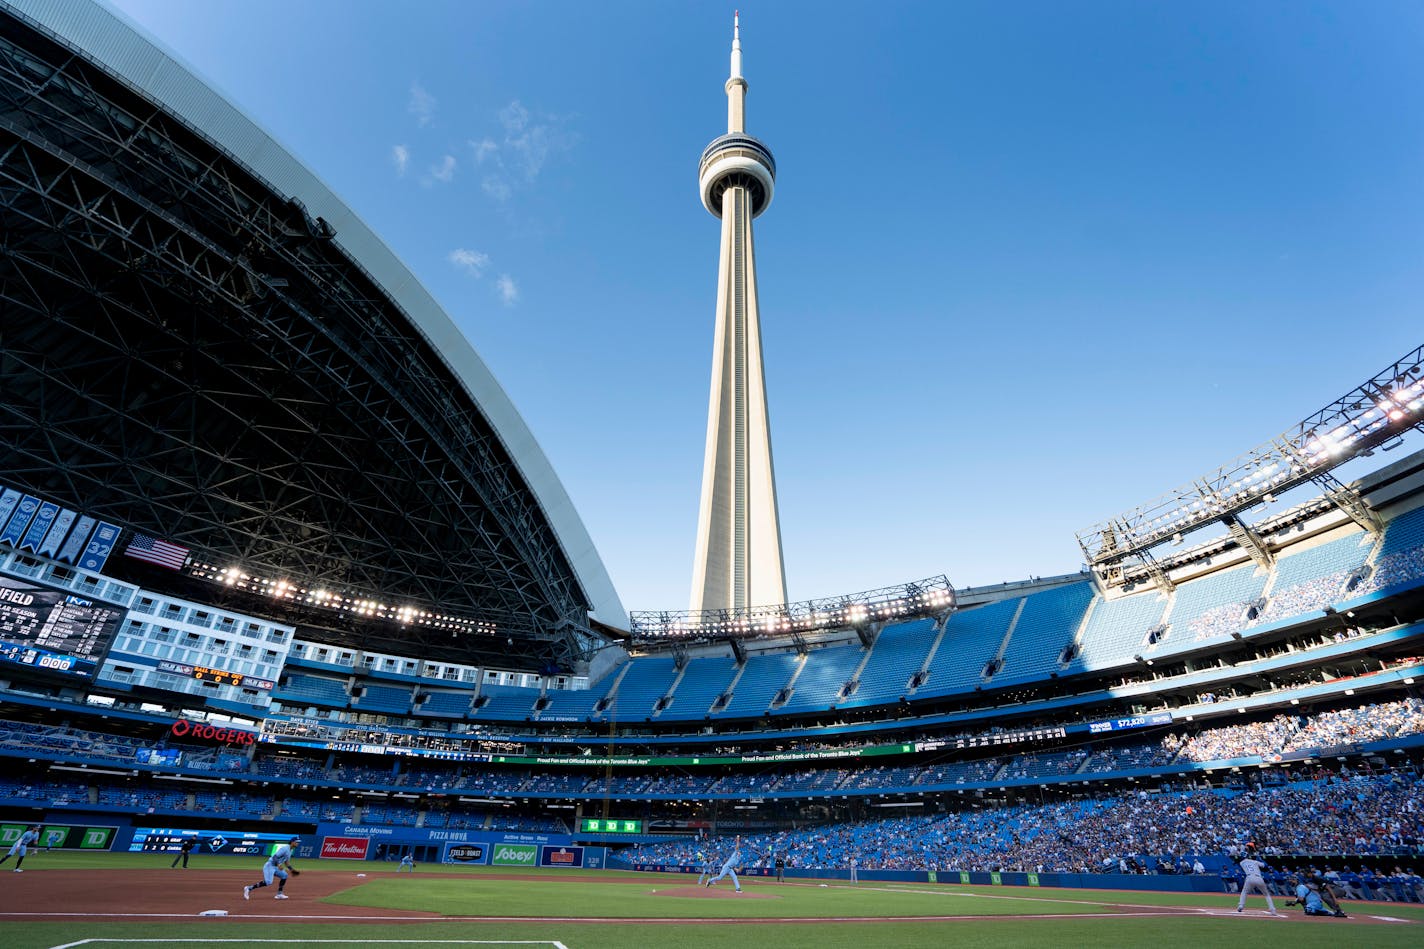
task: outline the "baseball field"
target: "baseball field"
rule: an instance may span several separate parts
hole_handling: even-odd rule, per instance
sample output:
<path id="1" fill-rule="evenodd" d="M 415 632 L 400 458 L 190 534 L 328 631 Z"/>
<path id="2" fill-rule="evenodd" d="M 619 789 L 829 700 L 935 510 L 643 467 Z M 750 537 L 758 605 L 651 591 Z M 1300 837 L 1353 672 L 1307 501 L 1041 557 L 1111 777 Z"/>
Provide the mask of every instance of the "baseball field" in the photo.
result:
<path id="1" fill-rule="evenodd" d="M 172 869 L 162 854 L 31 853 L 21 875 L 0 870 L 0 945 L 8 949 L 63 949 L 186 945 L 222 949 L 304 946 L 524 946 L 578 949 L 675 946 L 679 949 L 799 949 L 865 949 L 869 947 L 1017 947 L 1235 945 L 1337 948 L 1342 945 L 1413 948 L 1424 944 L 1424 905 L 1347 902 L 1350 919 L 1306 919 L 1290 908 L 1271 918 L 1259 896 L 1238 916 L 1234 896 L 943 885 L 748 880 L 738 895 L 725 882 L 713 890 L 695 886 L 695 877 L 605 871 L 529 870 L 427 865 L 397 876 L 393 863 L 298 862 L 302 874 L 288 882 L 288 900 L 274 900 L 275 886 L 259 890 L 244 901 L 242 887 L 260 879 L 260 858 L 195 855 L 190 869 Z"/>

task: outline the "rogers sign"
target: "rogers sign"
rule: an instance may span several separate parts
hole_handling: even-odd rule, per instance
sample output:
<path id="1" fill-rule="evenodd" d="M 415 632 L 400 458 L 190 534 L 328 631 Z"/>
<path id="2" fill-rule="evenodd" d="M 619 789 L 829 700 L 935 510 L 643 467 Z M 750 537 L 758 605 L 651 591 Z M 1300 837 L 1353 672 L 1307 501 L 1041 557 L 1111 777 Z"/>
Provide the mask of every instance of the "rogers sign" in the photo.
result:
<path id="1" fill-rule="evenodd" d="M 185 720 L 176 720 L 170 727 L 170 733 L 176 737 L 192 738 L 239 745 L 252 745 L 256 743 L 257 733 L 233 728 L 213 726 L 207 723 Z"/>
<path id="2" fill-rule="evenodd" d="M 321 858 L 349 859 L 366 860 L 370 842 L 369 838 L 341 837 L 323 837 L 320 853 Z"/>

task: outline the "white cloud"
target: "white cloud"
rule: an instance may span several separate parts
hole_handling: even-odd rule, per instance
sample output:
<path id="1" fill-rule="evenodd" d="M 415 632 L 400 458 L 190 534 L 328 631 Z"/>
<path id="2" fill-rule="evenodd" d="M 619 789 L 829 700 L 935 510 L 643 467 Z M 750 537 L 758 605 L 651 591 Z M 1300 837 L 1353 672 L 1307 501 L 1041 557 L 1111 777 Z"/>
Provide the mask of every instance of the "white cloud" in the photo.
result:
<path id="1" fill-rule="evenodd" d="M 485 193 L 495 200 L 501 202 L 507 201 L 512 193 L 512 188 L 508 181 L 501 175 L 490 175 L 483 179 L 481 186 Z"/>
<path id="2" fill-rule="evenodd" d="M 481 277 L 491 261 L 489 256 L 484 253 L 463 248 L 457 248 L 449 253 L 447 259 L 454 265 L 477 279 Z"/>
<path id="3" fill-rule="evenodd" d="M 504 305 L 511 306 L 518 300 L 519 290 L 513 279 L 507 274 L 501 274 L 496 281 L 497 290 Z"/>
<path id="4" fill-rule="evenodd" d="M 409 161 L 410 155 L 408 147 L 402 144 L 398 144 L 393 147 L 392 152 L 392 159 L 396 167 L 398 176 L 403 176 L 407 169 Z"/>
<path id="5" fill-rule="evenodd" d="M 446 154 L 439 164 L 430 166 L 427 183 L 433 182 L 448 183 L 453 180 L 456 167 L 456 159 L 451 155 Z"/>
<path id="6" fill-rule="evenodd" d="M 496 114 L 503 133 L 500 142 L 487 137 L 469 142 L 476 163 L 490 170 L 482 180 L 482 188 L 488 196 L 499 202 L 508 201 L 515 191 L 533 186 L 552 155 L 569 150 L 577 137 L 564 129 L 562 119 L 550 116 L 535 116 L 518 100 L 512 100 Z"/>
<path id="7" fill-rule="evenodd" d="M 416 117 L 417 124 L 422 127 L 428 126 L 433 122 L 436 108 L 436 99 L 417 82 L 412 82 L 408 107 L 409 112 Z"/>
<path id="8" fill-rule="evenodd" d="M 527 126 L 529 119 L 529 111 L 517 100 L 512 100 L 507 106 L 498 113 L 498 118 L 508 134 L 516 134 Z"/>

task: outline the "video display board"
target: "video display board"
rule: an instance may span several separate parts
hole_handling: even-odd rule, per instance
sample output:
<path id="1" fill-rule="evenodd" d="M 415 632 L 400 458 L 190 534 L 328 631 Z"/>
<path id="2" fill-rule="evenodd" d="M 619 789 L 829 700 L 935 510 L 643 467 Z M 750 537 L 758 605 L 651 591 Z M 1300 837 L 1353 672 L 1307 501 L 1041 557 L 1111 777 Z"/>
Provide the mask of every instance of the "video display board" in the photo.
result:
<path id="1" fill-rule="evenodd" d="M 0 660 L 79 676 L 92 677 L 120 627 L 125 611 L 122 607 L 82 597 L 57 589 L 8 576 L 0 576 Z"/>
<path id="2" fill-rule="evenodd" d="M 160 828 L 140 827 L 135 829 L 133 837 L 129 845 L 129 852 L 158 852 L 167 853 L 178 852 L 185 839 L 196 838 L 200 852 L 221 853 L 243 855 L 270 855 L 277 845 L 287 842 L 292 837 L 291 833 L 217 831 L 176 828 Z"/>

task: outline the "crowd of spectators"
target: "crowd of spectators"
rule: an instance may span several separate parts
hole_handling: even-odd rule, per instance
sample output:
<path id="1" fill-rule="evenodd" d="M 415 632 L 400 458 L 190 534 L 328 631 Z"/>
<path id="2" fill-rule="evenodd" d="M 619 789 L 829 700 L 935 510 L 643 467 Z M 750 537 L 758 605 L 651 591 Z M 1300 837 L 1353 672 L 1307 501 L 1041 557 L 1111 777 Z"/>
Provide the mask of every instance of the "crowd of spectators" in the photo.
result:
<path id="1" fill-rule="evenodd" d="M 1036 741 L 1016 754 L 1006 754 L 1010 745 L 988 746 L 998 753 L 981 758 L 955 756 L 946 760 L 873 766 L 864 768 L 767 766 L 756 768 L 691 769 L 553 769 L 493 768 L 462 762 L 446 768 L 402 768 L 408 761 L 371 764 L 341 761 L 328 767 L 306 757 L 260 753 L 252 763 L 242 762 L 252 774 L 284 779 L 289 782 L 320 781 L 342 786 L 420 794 L 469 793 L 504 796 L 529 793 L 580 796 L 746 796 L 903 788 L 920 789 L 1005 784 L 1243 760 L 1273 761 L 1287 754 L 1357 745 L 1424 732 L 1424 702 L 1412 697 L 1305 715 L 1284 712 L 1267 719 L 1202 728 L 1191 734 L 1174 728 L 1155 737 L 1127 738 L 1050 747 Z M 101 736 L 81 730 L 6 722 L 0 730 L 0 747 L 53 752 L 83 748 L 85 753 L 130 755 L 132 747 L 119 736 Z"/>
<path id="2" fill-rule="evenodd" d="M 1351 592 L 1351 596 L 1360 596 L 1398 585 L 1412 582 L 1424 577 L 1424 547 L 1414 547 L 1379 557 L 1371 573 L 1356 589 Z"/>
<path id="3" fill-rule="evenodd" d="M 1306 719 L 1300 729 L 1287 740 L 1282 751 L 1320 747 L 1337 747 L 1424 732 L 1424 702 L 1413 697 L 1403 700 L 1321 713 Z"/>
<path id="4" fill-rule="evenodd" d="M 1069 872 L 1128 871 L 1181 872 L 1220 867 L 1249 848 L 1270 858 L 1292 855 L 1333 856 L 1390 855 L 1424 857 L 1424 784 L 1417 775 L 1401 773 L 1378 775 L 1344 773 L 1317 781 L 1274 788 L 1262 787 L 1240 791 L 1139 792 L 1094 799 L 997 807 L 978 807 L 936 815 L 833 825 L 743 837 L 749 866 L 766 866 L 779 857 L 791 868 L 845 868 L 852 858 L 864 869 Z M 696 866 L 698 851 L 719 855 L 730 851 L 726 839 L 693 839 L 635 847 L 618 855 L 621 862 Z"/>

